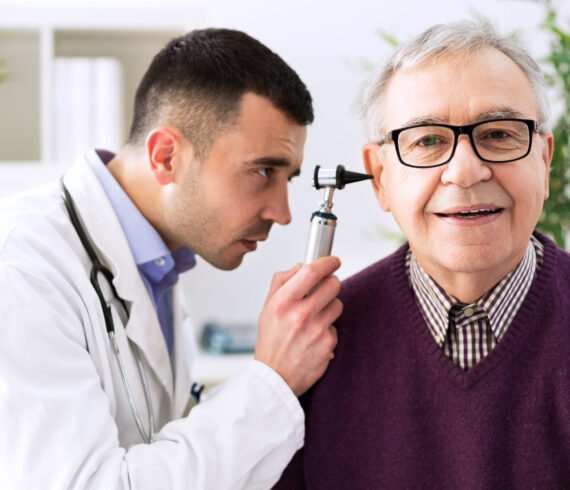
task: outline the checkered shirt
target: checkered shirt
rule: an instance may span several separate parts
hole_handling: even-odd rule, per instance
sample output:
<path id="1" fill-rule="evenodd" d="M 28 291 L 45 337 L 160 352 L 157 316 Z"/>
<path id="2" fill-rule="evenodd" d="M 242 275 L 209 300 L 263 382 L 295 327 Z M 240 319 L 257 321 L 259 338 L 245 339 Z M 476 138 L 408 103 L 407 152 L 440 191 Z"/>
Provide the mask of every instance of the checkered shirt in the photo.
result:
<path id="1" fill-rule="evenodd" d="M 519 264 L 487 293 L 474 303 L 464 304 L 443 290 L 419 265 L 410 250 L 406 257 L 406 271 L 409 282 L 414 292 L 422 314 L 434 339 L 448 357 L 463 370 L 471 369 L 490 352 L 504 336 L 521 305 L 539 268 L 543 258 L 543 246 L 536 238 L 532 236 L 524 256 Z"/>

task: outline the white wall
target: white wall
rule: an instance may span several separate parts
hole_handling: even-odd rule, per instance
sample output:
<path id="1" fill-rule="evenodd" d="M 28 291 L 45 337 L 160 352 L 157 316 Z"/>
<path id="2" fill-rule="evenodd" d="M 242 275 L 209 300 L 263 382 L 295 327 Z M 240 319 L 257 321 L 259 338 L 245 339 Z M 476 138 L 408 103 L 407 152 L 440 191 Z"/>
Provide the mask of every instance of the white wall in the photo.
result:
<path id="1" fill-rule="evenodd" d="M 231 272 L 218 271 L 202 262 L 183 279 L 197 328 L 209 319 L 231 323 L 248 322 L 255 323 L 273 272 L 290 267 L 303 259 L 310 215 L 318 206 L 320 194 L 311 188 L 310 177 L 315 164 L 333 167 L 340 164 L 357 171 L 362 171 L 360 151 L 364 141 L 356 107 L 356 98 L 368 73 L 361 67 L 362 60 L 377 62 L 389 52 L 389 47 L 376 33 L 381 29 L 403 40 L 436 23 L 471 17 L 474 12 L 483 14 L 495 22 L 503 32 L 519 29 L 531 52 L 540 58 L 546 52 L 547 38 L 536 28 L 544 18 L 544 8 L 532 1 L 471 0 L 458 2 L 453 0 L 409 0 L 387 1 L 375 0 L 329 1 L 290 0 L 277 2 L 268 0 L 232 0 L 190 1 L 161 0 L 165 17 L 170 6 L 178 10 L 186 6 L 201 10 L 199 27 L 209 26 L 238 28 L 248 32 L 277 52 L 298 71 L 313 95 L 316 119 L 309 131 L 302 177 L 292 184 L 290 197 L 293 223 L 285 228 L 276 226 L 268 242 L 261 245 L 256 253 L 247 256 L 241 268 Z M 333 252 L 342 258 L 343 266 L 339 275 L 344 278 L 394 250 L 397 244 L 382 237 L 381 230 L 398 230 L 390 216 L 383 213 L 376 203 L 369 183 L 358 183 L 336 193 L 334 211 L 339 219 Z M 81 3 L 86 9 L 96 6 L 132 6 L 133 10 L 145 9 L 145 2 L 131 0 L 95 0 Z M 78 6 L 74 1 L 0 0 L 0 6 L 29 4 L 32 10 L 35 5 Z M 188 26 L 196 25 L 189 18 Z"/>

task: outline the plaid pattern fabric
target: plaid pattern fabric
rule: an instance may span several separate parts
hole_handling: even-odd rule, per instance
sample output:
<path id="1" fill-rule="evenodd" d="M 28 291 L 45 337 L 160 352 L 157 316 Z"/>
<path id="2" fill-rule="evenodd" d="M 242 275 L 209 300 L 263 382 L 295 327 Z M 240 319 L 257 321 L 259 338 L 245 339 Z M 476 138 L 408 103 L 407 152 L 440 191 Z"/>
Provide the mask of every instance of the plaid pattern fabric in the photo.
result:
<path id="1" fill-rule="evenodd" d="M 406 271 L 409 282 L 415 293 L 422 314 L 434 339 L 444 352 L 458 366 L 465 370 L 472 368 L 492 350 L 503 337 L 520 307 L 543 260 L 543 246 L 536 238 L 532 236 L 522 261 L 506 276 L 486 294 L 475 303 L 467 304 L 462 303 L 447 293 L 419 266 L 412 253 L 408 251 L 406 258 Z"/>

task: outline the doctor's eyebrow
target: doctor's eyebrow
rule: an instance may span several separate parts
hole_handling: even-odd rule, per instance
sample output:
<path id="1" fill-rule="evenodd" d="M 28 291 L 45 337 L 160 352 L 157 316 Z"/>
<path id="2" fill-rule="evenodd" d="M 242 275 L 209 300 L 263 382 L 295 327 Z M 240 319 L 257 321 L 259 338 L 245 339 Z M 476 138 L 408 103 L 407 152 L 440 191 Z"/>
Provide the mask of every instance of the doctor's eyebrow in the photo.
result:
<path id="1" fill-rule="evenodd" d="M 291 167 L 291 163 L 286 159 L 269 157 L 264 157 L 249 161 L 248 163 L 255 166 L 264 167 L 278 167 L 282 168 Z M 299 168 L 293 172 L 289 175 L 289 179 L 299 176 L 301 172 Z"/>

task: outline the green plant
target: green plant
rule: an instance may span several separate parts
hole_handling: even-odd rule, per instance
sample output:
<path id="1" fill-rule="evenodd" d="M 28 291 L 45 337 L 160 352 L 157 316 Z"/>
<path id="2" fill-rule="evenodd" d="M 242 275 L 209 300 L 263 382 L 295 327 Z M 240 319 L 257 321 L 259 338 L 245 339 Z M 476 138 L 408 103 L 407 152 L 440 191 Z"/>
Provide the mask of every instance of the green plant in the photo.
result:
<path id="1" fill-rule="evenodd" d="M 545 61 L 547 71 L 546 75 L 549 84 L 555 88 L 559 99 L 563 104 L 563 112 L 553 126 L 554 144 L 554 152 L 551 165 L 550 184 L 550 195 L 544 206 L 538 225 L 539 229 L 553 238 L 560 247 L 566 248 L 567 240 L 570 230 L 570 180 L 569 157 L 570 131 L 570 32 L 566 31 L 561 27 L 556 9 L 549 0 L 543 0 L 547 10 L 546 19 L 541 27 L 551 34 L 550 53 Z"/>

